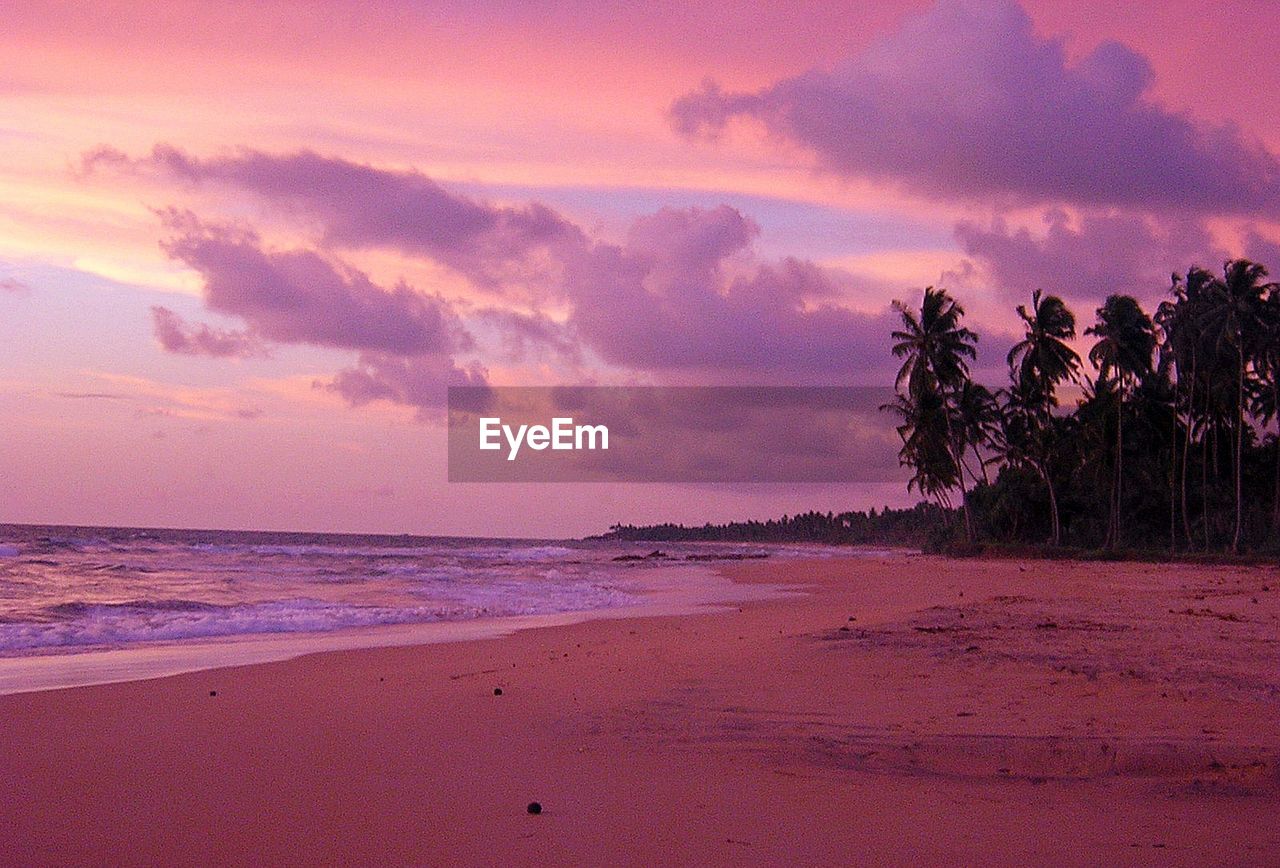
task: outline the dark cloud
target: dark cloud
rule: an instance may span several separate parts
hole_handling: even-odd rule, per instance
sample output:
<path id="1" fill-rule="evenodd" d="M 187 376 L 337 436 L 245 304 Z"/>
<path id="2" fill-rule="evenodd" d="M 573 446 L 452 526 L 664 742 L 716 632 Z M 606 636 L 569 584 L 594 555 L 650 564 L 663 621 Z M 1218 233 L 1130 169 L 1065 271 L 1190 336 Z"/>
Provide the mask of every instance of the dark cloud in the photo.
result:
<path id="1" fill-rule="evenodd" d="M 448 386 L 483 386 L 487 378 L 484 369 L 477 365 L 460 367 L 446 354 L 428 354 L 408 357 L 373 352 L 362 353 L 356 366 L 340 372 L 330 381 L 317 383 L 318 387 L 338 394 L 354 406 L 361 406 L 377 400 L 384 400 L 428 410 L 445 407 Z"/>
<path id="2" fill-rule="evenodd" d="M 389 289 L 375 284 L 363 272 L 309 250 L 272 251 L 264 249 L 256 234 L 223 226 L 207 226 L 188 215 L 169 211 L 165 218 L 175 234 L 162 245 L 167 252 L 199 273 L 204 280 L 204 297 L 210 310 L 245 320 L 253 334 L 267 340 L 284 343 L 303 343 L 352 350 L 406 354 L 443 353 L 469 348 L 471 340 L 450 308 L 440 297 L 425 295 L 402 282 Z"/>
<path id="3" fill-rule="evenodd" d="M 1232 127 L 1210 127 L 1159 106 L 1147 96 L 1153 77 L 1149 62 L 1121 44 L 1106 41 L 1075 65 L 1068 64 L 1061 41 L 1038 37 L 1028 16 L 1013 0 L 942 0 L 834 71 L 814 70 L 753 92 L 726 92 L 713 82 L 675 102 L 670 112 L 674 127 L 687 136 L 716 136 L 734 117 L 754 118 L 773 135 L 811 149 L 825 168 L 845 175 L 897 183 L 917 193 L 935 198 L 1110 205 L 1148 210 L 1181 209 L 1206 213 L 1271 214 L 1280 203 L 1280 161 Z"/>
<path id="4" fill-rule="evenodd" d="M 725 206 L 714 209 L 665 209 L 636 222 L 624 244 L 599 243 L 565 265 L 565 288 L 575 304 L 570 324 L 604 360 L 622 366 L 658 372 L 688 371 L 842 383 L 865 372 L 887 369 L 890 315 L 865 315 L 837 306 L 834 302 L 842 293 L 835 276 L 811 262 L 790 258 L 771 263 L 756 262 L 749 249 L 759 229 L 736 210 Z"/>
<path id="5" fill-rule="evenodd" d="M 1191 219 L 1164 220 L 1140 215 L 1086 212 L 1073 222 L 1063 211 L 1053 210 L 1044 213 L 1042 234 L 1010 226 L 999 218 L 985 225 L 965 220 L 956 226 L 956 238 L 962 249 L 1007 298 L 1024 301 L 1035 288 L 1079 302 L 1099 303 L 1111 293 L 1129 293 L 1147 301 L 1165 296 L 1169 288 L 1171 271 L 1183 271 L 1193 263 L 1214 269 L 1227 257 L 1201 222 Z"/>
<path id="6" fill-rule="evenodd" d="M 200 355 L 218 358 L 239 358 L 262 357 L 266 355 L 266 350 L 261 340 L 254 335 L 244 331 L 216 329 L 204 324 L 189 324 L 180 315 L 163 306 L 152 306 L 154 334 L 165 351 L 187 355 Z"/>

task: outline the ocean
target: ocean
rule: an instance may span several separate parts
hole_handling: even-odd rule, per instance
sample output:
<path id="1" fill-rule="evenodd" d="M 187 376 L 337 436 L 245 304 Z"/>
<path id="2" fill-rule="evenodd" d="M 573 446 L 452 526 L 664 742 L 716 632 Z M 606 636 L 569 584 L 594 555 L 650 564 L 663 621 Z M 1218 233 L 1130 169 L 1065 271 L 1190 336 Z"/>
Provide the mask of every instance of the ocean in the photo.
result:
<path id="1" fill-rule="evenodd" d="M 436 641 L 497 633 L 555 618 L 677 611 L 761 596 L 762 586 L 734 585 L 710 568 L 720 560 L 830 556 L 832 548 L 698 543 L 682 544 L 560 540 L 520 540 L 336 534 L 0 525 L 0 691 L 141 677 L 215 665 L 285 657 L 323 648 Z M 467 631 L 448 628 L 471 623 Z"/>

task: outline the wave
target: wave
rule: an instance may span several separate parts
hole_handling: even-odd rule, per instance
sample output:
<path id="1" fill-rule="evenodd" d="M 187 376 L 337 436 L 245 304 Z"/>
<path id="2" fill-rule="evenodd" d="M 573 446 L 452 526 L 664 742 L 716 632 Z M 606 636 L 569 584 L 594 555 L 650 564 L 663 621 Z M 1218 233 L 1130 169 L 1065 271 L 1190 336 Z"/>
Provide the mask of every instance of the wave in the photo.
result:
<path id="1" fill-rule="evenodd" d="M 315 632 L 393 625 L 603 609 L 637 602 L 643 583 L 640 571 L 764 551 L 764 547 L 729 544 L 663 544 L 669 558 L 622 564 L 614 562 L 620 556 L 645 554 L 651 547 L 605 542 L 573 542 L 219 531 L 0 526 L 0 657 L 261 634 Z M 785 556 L 804 554 L 798 547 Z"/>
<path id="2" fill-rule="evenodd" d="M 45 620 L 0 621 L 0 651 L 32 653 L 41 649 L 115 647 L 140 643 L 265 634 L 314 632 L 501 616 L 545 614 L 564 611 L 609 608 L 627 604 L 632 596 L 618 592 L 604 591 L 589 597 L 555 595 L 542 599 L 504 599 L 500 593 L 471 601 L 436 601 L 411 606 L 353 605 L 306 599 L 249 604 L 220 605 L 188 600 L 142 600 L 114 603 L 69 602 L 47 607 Z"/>

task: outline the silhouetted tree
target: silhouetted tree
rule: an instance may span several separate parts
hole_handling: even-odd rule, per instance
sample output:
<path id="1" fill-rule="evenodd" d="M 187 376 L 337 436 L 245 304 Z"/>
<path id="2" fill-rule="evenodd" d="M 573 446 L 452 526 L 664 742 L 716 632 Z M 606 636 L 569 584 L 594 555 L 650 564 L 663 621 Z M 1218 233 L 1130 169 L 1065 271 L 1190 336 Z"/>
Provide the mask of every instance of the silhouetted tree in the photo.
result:
<path id="1" fill-rule="evenodd" d="M 977 335 L 961 324 L 965 310 L 943 289 L 926 287 L 918 316 L 904 302 L 896 301 L 894 307 L 901 317 L 901 328 L 892 332 L 894 356 L 903 360 L 895 383 L 898 399 L 888 407 L 898 413 L 904 423 L 898 430 L 904 442 L 899 461 L 915 470 L 911 484 L 945 502 L 947 491 L 958 484 L 967 539 L 974 540 L 974 529 L 968 502 L 963 459 L 967 447 L 964 426 L 958 419 L 958 397 L 970 377 L 968 361 L 976 357 Z M 945 471 L 939 458 L 944 451 L 950 458 L 950 469 Z"/>
<path id="2" fill-rule="evenodd" d="M 1112 294 L 1097 311 L 1097 322 L 1085 332 L 1099 338 L 1089 353 L 1090 361 L 1098 368 L 1100 380 L 1112 380 L 1116 387 L 1116 447 L 1108 533 L 1105 548 L 1120 543 L 1122 532 L 1120 517 L 1123 488 L 1123 422 L 1125 397 L 1139 381 L 1151 373 L 1156 341 L 1154 325 L 1133 296 Z"/>
<path id="3" fill-rule="evenodd" d="M 1052 411 L 1057 406 L 1056 387 L 1064 380 L 1074 380 L 1080 364 L 1079 356 L 1065 342 L 1075 337 L 1075 317 L 1060 298 L 1037 290 L 1033 293 L 1031 309 L 1020 304 L 1016 310 L 1025 327 L 1024 339 L 1013 346 L 1007 357 L 1012 385 L 1007 392 L 1001 439 L 1002 453 L 1006 460 L 1027 466 L 1038 474 L 1047 488 L 1051 517 L 1051 545 L 1061 544 L 1061 523 L 1051 464 L 1057 446 L 1056 439 L 1057 428 Z"/>

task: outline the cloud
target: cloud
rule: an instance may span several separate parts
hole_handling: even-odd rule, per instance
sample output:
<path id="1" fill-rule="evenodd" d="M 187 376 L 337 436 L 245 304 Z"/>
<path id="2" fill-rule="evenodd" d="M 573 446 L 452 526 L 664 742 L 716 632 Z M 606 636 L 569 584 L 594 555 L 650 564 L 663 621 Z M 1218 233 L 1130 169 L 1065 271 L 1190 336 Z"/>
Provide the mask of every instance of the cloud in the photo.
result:
<path id="1" fill-rule="evenodd" d="M 361 354 L 357 365 L 340 372 L 330 381 L 316 383 L 318 387 L 338 394 L 355 407 L 381 400 L 417 407 L 424 411 L 446 407 L 447 388 L 451 386 L 484 386 L 487 374 L 481 366 L 460 367 L 447 355 L 438 353 L 407 357 L 375 352 Z"/>
<path id="2" fill-rule="evenodd" d="M 1247 232 L 1245 243 L 1245 255 L 1249 258 L 1261 263 L 1267 267 L 1271 275 L 1280 277 L 1280 243 L 1259 233 L 1255 228 Z"/>
<path id="3" fill-rule="evenodd" d="M 713 81 L 674 102 L 670 114 L 674 127 L 685 136 L 716 136 L 735 118 L 753 118 L 774 136 L 809 148 L 824 168 L 843 175 L 898 184 L 915 193 L 936 199 L 1116 206 L 1148 210 L 1179 209 L 1203 213 L 1259 214 L 1280 206 L 1280 160 L 1231 126 L 1206 126 L 1156 104 L 1148 95 L 1154 76 L 1146 59 L 1117 42 L 1104 42 L 1077 63 L 1068 64 L 1062 42 L 1037 36 L 1028 15 L 1013 0 L 941 0 L 833 71 L 813 70 L 753 92 L 727 92 Z"/>
<path id="4" fill-rule="evenodd" d="M 448 385 L 483 385 L 486 374 L 481 366 L 458 367 L 452 354 L 473 349 L 473 339 L 450 304 L 440 296 L 427 295 L 402 282 L 390 288 L 373 283 L 365 273 L 313 250 L 276 251 L 265 248 L 254 231 L 204 223 L 188 213 L 171 210 L 161 213 L 174 234 L 162 244 L 171 257 L 186 263 L 202 276 L 204 300 L 210 310 L 245 320 L 246 331 L 228 331 L 189 325 L 167 308 L 153 308 L 157 339 L 171 352 L 229 357 L 262 354 L 265 342 L 304 344 L 359 351 L 357 364 L 316 385 L 336 393 L 356 407 L 382 399 L 426 409 L 443 407 Z"/>
<path id="5" fill-rule="evenodd" d="M 1074 221 L 1065 212 L 1055 209 L 1043 213 L 1044 233 L 1012 227 L 999 217 L 987 225 L 965 220 L 956 225 L 955 237 L 966 254 L 1007 298 L 1023 300 L 1038 288 L 1070 300 L 1100 303 L 1109 293 L 1129 293 L 1147 301 L 1162 297 L 1169 289 L 1171 271 L 1182 271 L 1194 263 L 1215 269 L 1226 257 L 1202 222 L 1191 219 L 1161 219 L 1139 215 L 1108 212 L 1086 212 Z"/>
<path id="6" fill-rule="evenodd" d="M 217 358 L 241 358 L 262 357 L 266 355 L 265 345 L 255 335 L 242 331 L 216 329 L 204 324 L 188 324 L 180 315 L 162 305 L 151 308 L 155 336 L 165 351 L 179 354 L 211 356 Z"/>
<path id="7" fill-rule="evenodd" d="M 24 293 L 30 291 L 30 287 L 24 282 L 16 278 L 8 277 L 0 278 L 0 292 Z"/>
<path id="8" fill-rule="evenodd" d="M 760 229 L 735 209 L 723 205 L 714 209 L 665 209 L 635 222 L 624 244 L 599 243 L 565 265 L 565 291 L 576 302 L 569 323 L 603 359 L 617 365 L 657 372 L 685 371 L 783 379 L 844 381 L 867 370 L 886 368 L 890 314 L 866 315 L 836 305 L 843 292 L 832 273 L 808 261 L 790 258 L 775 262 L 758 262 L 749 249 Z"/>
<path id="9" fill-rule="evenodd" d="M 69 399 L 84 400 L 133 400 L 132 396 L 116 393 L 92 392 L 76 392 L 60 391 L 54 393 L 57 397 Z"/>
<path id="10" fill-rule="evenodd" d="M 498 301 L 468 313 L 472 325 L 495 330 L 509 358 L 537 349 L 576 367 L 587 351 L 610 365 L 665 380 L 844 382 L 870 371 L 887 371 L 890 316 L 858 313 L 840 305 L 849 278 L 802 259 L 761 260 L 753 249 L 760 227 L 734 207 L 663 209 L 635 221 L 621 241 L 597 238 L 544 205 L 501 207 L 457 197 L 415 172 L 387 171 L 308 154 L 278 156 L 245 151 L 239 156 L 204 161 L 163 145 L 141 161 L 104 148 L 84 158 L 89 168 L 107 164 L 162 173 L 171 178 L 233 184 L 292 212 L 299 222 L 321 217 L 324 239 L 391 245 L 412 256 L 455 265 L 462 262 L 474 283 L 506 291 Z M 164 249 L 202 274 L 209 309 L 244 319 L 248 333 L 265 341 L 302 342 L 358 351 L 359 362 L 326 385 L 355 404 L 382 399 L 426 407 L 438 405 L 441 384 L 484 381 L 484 370 L 456 363 L 457 354 L 477 351 L 477 344 L 450 302 L 403 285 L 384 289 L 322 250 L 270 250 L 253 231 L 204 224 L 188 213 L 168 210 L 163 215 L 174 234 Z M 557 318 L 512 307 L 531 279 L 561 313 Z"/>
<path id="11" fill-rule="evenodd" d="M 175 234 L 162 244 L 170 256 L 187 264 L 204 278 L 204 298 L 210 310 L 244 319 L 256 337 L 282 343 L 304 343 L 351 350 L 406 354 L 444 353 L 470 347 L 470 338 L 449 306 L 440 297 L 423 294 L 402 282 L 388 289 L 372 282 L 365 273 L 310 250 L 265 250 L 255 233 L 223 226 L 203 224 L 191 215 L 170 211 L 164 216 Z"/>
<path id="12" fill-rule="evenodd" d="M 514 279 L 530 279 L 535 276 L 537 251 L 584 243 L 580 229 L 544 205 L 533 203 L 517 207 L 494 205 L 456 194 L 416 171 L 392 171 L 303 151 L 285 155 L 272 155 L 246 148 L 231 156 L 201 159 L 164 143 L 156 145 L 149 156 L 137 160 L 111 147 L 99 147 L 82 157 L 82 170 L 88 174 L 103 166 L 131 172 L 152 172 L 172 180 L 195 184 L 216 184 L 256 194 L 292 216 L 318 221 L 324 245 L 352 248 L 382 247 L 432 259 L 460 272 L 478 286 L 491 289 Z"/>
<path id="13" fill-rule="evenodd" d="M 527 313 L 506 308 L 486 307 L 475 311 L 474 318 L 493 327 L 499 334 L 505 356 L 510 361 L 521 361 L 541 351 L 548 351 L 558 359 L 572 365 L 579 365 L 582 361 L 582 347 L 573 332 L 566 324 L 539 312 Z"/>

